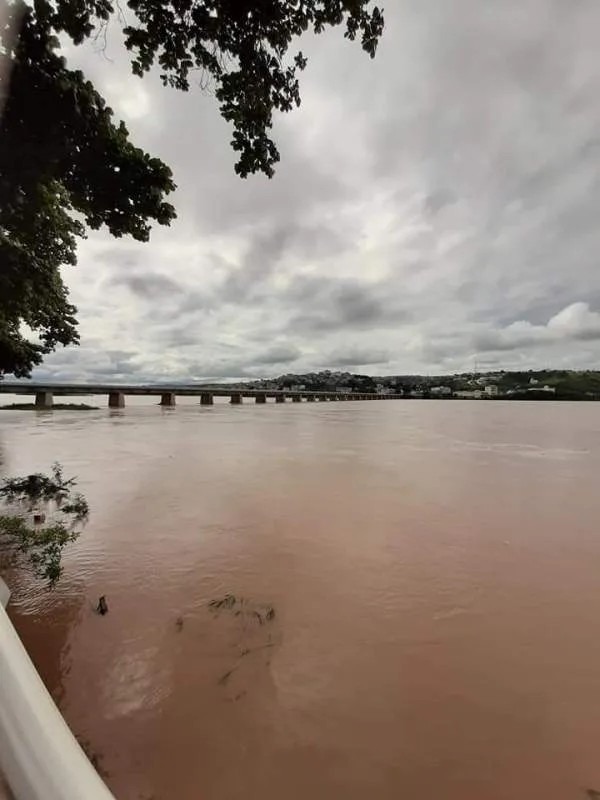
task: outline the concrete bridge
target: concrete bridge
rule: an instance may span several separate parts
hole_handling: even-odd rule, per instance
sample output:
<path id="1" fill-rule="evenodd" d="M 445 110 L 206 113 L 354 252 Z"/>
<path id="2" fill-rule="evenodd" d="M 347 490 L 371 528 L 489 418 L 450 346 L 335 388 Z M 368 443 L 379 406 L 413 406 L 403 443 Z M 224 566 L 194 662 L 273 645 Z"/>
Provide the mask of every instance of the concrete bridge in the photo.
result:
<path id="1" fill-rule="evenodd" d="M 228 397 L 231 404 L 238 405 L 248 398 L 258 404 L 265 404 L 269 399 L 277 403 L 284 403 L 288 400 L 295 402 L 316 402 L 383 400 L 400 399 L 402 395 L 396 394 L 361 393 L 355 392 L 348 393 L 334 392 L 250 389 L 239 386 L 224 387 L 194 386 L 113 385 L 101 384 L 47 384 L 23 382 L 9 383 L 0 381 L 0 394 L 11 394 L 35 396 L 35 407 L 41 409 L 52 408 L 54 397 L 101 395 L 107 395 L 109 408 L 118 409 L 125 408 L 125 396 L 155 396 L 160 398 L 160 405 L 164 407 L 175 407 L 177 396 L 197 396 L 201 405 L 213 405 L 215 397 Z"/>

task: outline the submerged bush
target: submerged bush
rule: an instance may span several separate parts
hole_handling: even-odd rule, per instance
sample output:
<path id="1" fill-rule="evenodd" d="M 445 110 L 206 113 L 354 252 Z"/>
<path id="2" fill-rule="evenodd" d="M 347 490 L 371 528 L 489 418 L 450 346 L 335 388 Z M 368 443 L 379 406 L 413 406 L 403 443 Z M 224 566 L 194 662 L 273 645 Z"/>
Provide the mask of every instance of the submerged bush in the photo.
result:
<path id="1" fill-rule="evenodd" d="M 75 478 L 65 479 L 61 464 L 53 464 L 50 475 L 37 473 L 18 478 L 6 478 L 0 484 L 0 501 L 4 503 L 4 512 L 0 514 L 0 555 L 4 555 L 11 565 L 28 565 L 36 577 L 46 580 L 50 586 L 54 586 L 62 574 L 62 556 L 64 548 L 78 538 L 89 514 L 89 506 L 82 494 L 73 491 L 76 484 Z"/>

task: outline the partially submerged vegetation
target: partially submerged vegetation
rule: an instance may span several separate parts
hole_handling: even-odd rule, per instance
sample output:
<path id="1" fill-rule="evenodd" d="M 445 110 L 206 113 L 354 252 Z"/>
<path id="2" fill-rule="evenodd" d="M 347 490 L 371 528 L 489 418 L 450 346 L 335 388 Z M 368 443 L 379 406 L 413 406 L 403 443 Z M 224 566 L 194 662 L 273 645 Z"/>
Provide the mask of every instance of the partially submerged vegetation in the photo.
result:
<path id="1" fill-rule="evenodd" d="M 238 657 L 234 665 L 220 676 L 217 683 L 222 686 L 226 685 L 232 676 L 243 664 L 246 658 L 260 651 L 264 651 L 276 646 L 279 642 L 278 638 L 273 635 L 270 629 L 270 624 L 274 622 L 276 616 L 275 609 L 271 604 L 260 604 L 254 603 L 243 597 L 238 597 L 233 594 L 229 593 L 222 597 L 211 600 L 208 604 L 208 609 L 217 616 L 223 612 L 228 612 L 239 621 L 239 639 L 237 643 Z M 246 639 L 253 629 L 260 637 L 251 644 Z M 264 631 L 258 632 L 264 626 L 269 626 Z M 180 627 L 176 622 L 179 631 L 183 626 L 183 620 Z M 240 695 L 233 699 L 239 699 Z"/>
<path id="2" fill-rule="evenodd" d="M 65 478 L 60 464 L 54 464 L 49 475 L 37 473 L 17 478 L 5 478 L 0 484 L 0 500 L 4 505 L 4 511 L 0 515 L 0 557 L 3 563 L 12 566 L 29 566 L 36 577 L 43 579 L 51 586 L 55 585 L 62 573 L 62 555 L 65 547 L 78 538 L 89 515 L 89 506 L 83 495 L 74 491 L 76 484 L 75 478 Z"/>
<path id="3" fill-rule="evenodd" d="M 244 618 L 245 622 L 249 617 L 262 625 L 275 619 L 275 610 L 273 606 L 269 604 L 252 604 L 247 599 L 242 597 L 238 598 L 234 595 L 228 592 L 224 597 L 211 600 L 208 604 L 209 609 L 215 612 L 226 610 L 232 612 L 235 616 Z"/>

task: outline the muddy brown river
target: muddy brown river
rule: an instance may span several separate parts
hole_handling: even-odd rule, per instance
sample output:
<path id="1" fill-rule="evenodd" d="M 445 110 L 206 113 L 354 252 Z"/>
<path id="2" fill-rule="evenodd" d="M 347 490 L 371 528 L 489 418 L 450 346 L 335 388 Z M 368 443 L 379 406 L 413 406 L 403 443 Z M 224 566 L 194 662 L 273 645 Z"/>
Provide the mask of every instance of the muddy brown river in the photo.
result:
<path id="1" fill-rule="evenodd" d="M 163 411 L 149 399 L 132 403 L 122 412 L 0 412 L 3 471 L 13 474 L 47 469 L 55 459 L 76 476 L 92 507 L 91 522 L 67 556 L 65 578 L 52 594 L 32 586 L 24 576 L 13 580 L 11 615 L 44 680 L 119 800 L 388 800 L 585 800 L 600 790 L 600 404 L 413 401 L 199 407 L 193 399 Z M 106 595 L 110 612 L 104 618 L 93 612 L 99 595 Z"/>

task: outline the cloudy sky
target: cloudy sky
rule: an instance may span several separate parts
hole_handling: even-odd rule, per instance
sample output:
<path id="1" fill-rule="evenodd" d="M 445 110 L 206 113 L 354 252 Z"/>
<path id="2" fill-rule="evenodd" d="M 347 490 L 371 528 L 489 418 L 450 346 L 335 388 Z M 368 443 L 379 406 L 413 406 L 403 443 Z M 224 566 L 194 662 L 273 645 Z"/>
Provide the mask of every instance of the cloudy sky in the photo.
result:
<path id="1" fill-rule="evenodd" d="M 326 368 L 386 374 L 501 368 L 600 368 L 600 2 L 591 0 L 387 0 L 385 33 L 375 61 L 334 31 L 300 43 L 310 62 L 301 79 L 302 108 L 277 120 L 275 133 L 282 159 L 274 179 L 257 176 L 243 181 L 234 175 L 229 126 L 220 119 L 214 98 L 198 89 L 186 95 L 162 88 L 154 75 L 141 80 L 132 76 L 116 28 L 110 31 L 105 55 L 89 48 L 70 52 L 71 63 L 81 65 L 127 124 L 134 141 L 168 163 L 175 173 L 178 220 L 171 228 L 156 228 L 148 245 L 96 233 L 80 246 L 79 265 L 64 272 L 81 320 L 81 347 L 57 351 L 35 375 L 61 380 L 177 380 L 251 377 Z"/>

